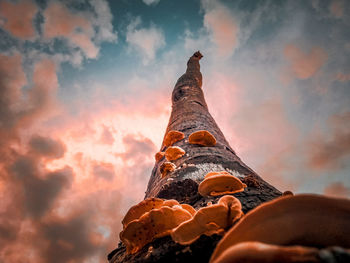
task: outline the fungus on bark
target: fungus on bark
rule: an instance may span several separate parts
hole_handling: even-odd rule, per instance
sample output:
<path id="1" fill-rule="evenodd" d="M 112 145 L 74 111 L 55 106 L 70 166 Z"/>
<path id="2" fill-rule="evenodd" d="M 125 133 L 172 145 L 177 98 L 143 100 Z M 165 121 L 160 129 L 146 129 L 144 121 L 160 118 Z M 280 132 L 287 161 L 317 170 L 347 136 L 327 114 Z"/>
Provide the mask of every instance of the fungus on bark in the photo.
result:
<path id="1" fill-rule="evenodd" d="M 169 146 L 165 152 L 165 156 L 168 161 L 173 161 L 178 159 L 182 157 L 185 153 L 185 151 L 181 148 L 177 146 Z"/>
<path id="2" fill-rule="evenodd" d="M 145 213 L 150 211 L 150 210 L 162 207 L 164 205 L 164 201 L 163 199 L 155 198 L 148 198 L 135 205 L 130 208 L 124 217 L 122 221 L 123 227 L 124 228 L 132 221 L 136 219 L 138 219 Z"/>
<path id="3" fill-rule="evenodd" d="M 167 174 L 168 174 L 174 171 L 175 171 L 176 167 L 176 165 L 170 162 L 164 162 L 160 167 L 160 172 L 163 179 Z"/>
<path id="4" fill-rule="evenodd" d="M 320 247 L 335 246 L 350 247 L 350 229 L 349 225 L 350 215 L 350 200 L 347 199 L 333 198 L 310 194 L 302 194 L 293 196 L 281 197 L 261 205 L 252 210 L 226 234 L 218 244 L 211 258 L 212 263 L 228 248 L 241 242 L 254 241 L 277 245 L 298 245 Z"/>
<path id="5" fill-rule="evenodd" d="M 173 199 L 166 200 L 158 198 L 148 198 L 133 206 L 128 210 L 122 221 L 123 227 L 124 228 L 132 221 L 138 219 L 144 214 L 154 209 L 157 209 L 165 206 L 172 207 L 177 206 L 177 205 L 186 210 L 192 215 L 197 211 L 191 206 L 187 204 L 180 204 L 177 200 Z"/>
<path id="6" fill-rule="evenodd" d="M 282 195 L 285 196 L 293 196 L 294 195 L 292 191 L 286 190 L 288 191 L 284 191 Z"/>
<path id="7" fill-rule="evenodd" d="M 160 152 L 162 151 L 158 152 L 155 154 L 155 158 L 156 162 L 158 162 L 163 159 L 164 155 L 165 157 L 165 152 Z"/>
<path id="8" fill-rule="evenodd" d="M 215 234 L 223 234 L 226 228 L 232 225 L 234 221 L 240 218 L 243 214 L 241 208 L 241 204 L 239 200 L 232 196 L 228 195 L 220 198 L 218 204 L 211 205 L 203 208 L 199 209 L 190 220 L 184 222 L 174 229 L 171 234 L 172 238 L 174 241 L 183 245 L 187 245 L 192 243 L 198 239 L 202 234 L 209 236 Z"/>
<path id="9" fill-rule="evenodd" d="M 139 251 L 141 248 L 155 239 L 171 234 L 172 229 L 176 227 L 183 222 L 186 221 L 192 217 L 191 213 L 184 209 L 178 205 L 172 206 L 174 207 L 164 206 L 158 209 L 153 209 L 148 212 L 144 214 L 138 219 L 131 221 L 126 227 L 120 234 L 120 238 L 126 247 L 127 254 L 133 254 Z"/>
<path id="10" fill-rule="evenodd" d="M 208 131 L 204 130 L 200 130 L 200 131 L 193 132 L 189 137 L 189 143 L 203 146 L 215 146 L 216 144 L 216 140 L 214 136 Z"/>
<path id="11" fill-rule="evenodd" d="M 274 263 L 278 262 L 289 263 L 306 262 L 310 263 L 315 262 L 320 262 L 318 256 L 318 249 L 309 247 L 297 246 L 283 246 L 273 245 L 257 242 L 242 242 L 228 248 L 216 259 L 211 263 L 225 263 L 238 262 L 261 263 Z"/>
<path id="12" fill-rule="evenodd" d="M 167 146 L 172 146 L 175 142 L 179 141 L 185 138 L 185 134 L 179 131 L 171 130 L 166 135 L 163 142 L 164 146 L 169 147 Z"/>
<path id="13" fill-rule="evenodd" d="M 232 175 L 225 171 L 219 172 L 211 172 L 206 175 L 204 179 L 200 184 L 198 188 L 198 192 L 203 196 L 216 196 L 236 193 L 244 191 L 244 188 L 247 187 L 246 184 L 242 183 L 239 178 Z"/>

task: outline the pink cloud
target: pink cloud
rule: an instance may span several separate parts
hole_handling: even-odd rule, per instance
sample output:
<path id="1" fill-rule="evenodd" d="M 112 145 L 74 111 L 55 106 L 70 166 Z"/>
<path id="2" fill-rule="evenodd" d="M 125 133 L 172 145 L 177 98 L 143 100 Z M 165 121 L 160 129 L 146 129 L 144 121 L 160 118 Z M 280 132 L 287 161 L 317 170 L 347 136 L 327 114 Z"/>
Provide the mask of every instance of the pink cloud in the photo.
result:
<path id="1" fill-rule="evenodd" d="M 348 198 L 350 195 L 350 188 L 345 186 L 342 182 L 334 182 L 325 187 L 324 192 L 325 195 L 327 195 L 335 197 L 339 197 Z"/>
<path id="2" fill-rule="evenodd" d="M 93 166 L 93 173 L 96 177 L 111 181 L 113 178 L 115 174 L 114 168 L 113 164 L 109 163 L 101 162 L 100 163 L 96 162 Z"/>
<path id="3" fill-rule="evenodd" d="M 234 51 L 237 45 L 237 36 L 239 29 L 237 23 L 232 15 L 227 8 L 216 2 L 215 6 L 211 9 L 207 8 L 204 17 L 204 24 L 207 29 L 211 32 L 212 36 L 212 40 L 218 48 L 219 54 L 223 56 L 230 56 Z"/>
<path id="4" fill-rule="evenodd" d="M 290 65 L 290 69 L 296 78 L 303 79 L 307 79 L 313 76 L 323 66 L 327 59 L 328 55 L 325 50 L 319 47 L 312 47 L 309 52 L 305 52 L 295 45 L 293 44 L 287 44 L 284 49 L 284 55 L 288 61 Z"/>
<path id="5" fill-rule="evenodd" d="M 161 29 L 153 25 L 148 28 L 138 28 L 141 23 L 141 19 L 138 17 L 133 20 L 127 28 L 126 40 L 131 46 L 134 49 L 142 55 L 144 64 L 148 64 L 151 61 L 155 59 L 156 51 L 165 46 L 165 40 L 163 32 Z"/>
<path id="6" fill-rule="evenodd" d="M 345 157 L 350 155 L 350 112 L 344 112 L 346 113 L 334 115 L 329 118 L 329 125 L 331 129 L 330 133 L 326 135 L 314 135 L 308 144 L 308 164 L 310 168 L 317 170 L 326 170 L 341 169 L 344 165 L 343 161 Z"/>
<path id="7" fill-rule="evenodd" d="M 344 12 L 344 2 L 341 0 L 333 0 L 330 5 L 329 8 L 329 9 L 331 13 L 334 17 L 339 18 L 343 16 Z"/>
<path id="8" fill-rule="evenodd" d="M 81 33 L 74 33 L 76 34 L 72 34 L 70 37 L 71 42 L 82 49 L 85 53 L 88 58 L 96 58 L 99 52 L 99 50 L 93 43 L 90 38 L 90 37 L 85 34 Z"/>
<path id="9" fill-rule="evenodd" d="M 50 2 L 48 7 L 44 12 L 44 16 L 45 20 L 44 25 L 44 37 L 48 38 L 63 37 L 69 40 L 73 45 L 78 47 L 82 49 L 88 58 L 96 58 L 99 51 L 95 44 L 93 43 L 91 39 L 94 35 L 94 31 L 91 22 L 82 15 L 80 14 L 73 13 L 60 2 Z M 79 29 L 82 32 L 78 32 Z"/>
<path id="10" fill-rule="evenodd" d="M 346 82 L 350 81 L 350 73 L 343 73 L 339 72 L 341 73 L 336 74 L 335 79 L 338 81 L 342 82 Z"/>
<path id="11" fill-rule="evenodd" d="M 21 55 L 17 54 L 12 56 L 8 56 L 0 54 L 0 118 L 0 122 L 2 127 L 6 127 L 10 128 L 15 125 L 16 119 L 16 114 L 21 106 L 20 100 L 22 93 L 21 89 L 27 82 L 26 76 L 23 70 L 22 65 L 22 59 Z M 6 129 L 0 128 L 0 132 L 6 132 Z"/>
<path id="12" fill-rule="evenodd" d="M 23 0 L 16 3 L 5 1 L 0 2 L 0 16 L 5 17 L 5 22 L 3 26 L 5 30 L 9 31 L 13 36 L 23 39 L 27 39 L 31 38 L 35 36 L 35 31 L 33 23 L 33 19 L 36 14 L 38 10 L 36 5 L 30 0 Z"/>
<path id="13" fill-rule="evenodd" d="M 104 144 L 112 145 L 114 141 L 113 135 L 111 131 L 108 127 L 104 126 L 103 129 L 102 134 L 101 132 L 100 142 Z"/>

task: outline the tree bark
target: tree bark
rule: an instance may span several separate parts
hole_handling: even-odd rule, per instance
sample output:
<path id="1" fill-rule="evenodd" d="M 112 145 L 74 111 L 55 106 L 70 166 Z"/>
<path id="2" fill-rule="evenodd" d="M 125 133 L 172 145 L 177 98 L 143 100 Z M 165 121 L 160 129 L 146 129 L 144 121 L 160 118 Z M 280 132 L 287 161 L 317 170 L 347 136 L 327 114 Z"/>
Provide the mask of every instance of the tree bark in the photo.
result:
<path id="1" fill-rule="evenodd" d="M 187 154 L 173 162 L 177 167 L 175 171 L 162 178 L 160 171 L 160 167 L 164 159 L 155 164 L 148 185 L 145 198 L 154 197 L 177 200 L 181 203 L 188 203 L 198 210 L 201 207 L 207 206 L 208 202 L 216 203 L 220 197 L 203 197 L 198 194 L 198 185 L 208 172 L 225 170 L 241 179 L 247 186 L 243 192 L 232 194 L 242 202 L 242 211 L 246 213 L 262 203 L 280 196 L 281 192 L 266 182 L 244 163 L 240 159 L 228 143 L 208 110 L 202 89 L 202 77 L 199 62 L 202 56 L 198 51 L 188 60 L 186 73 L 179 78 L 172 93 L 172 111 L 165 135 L 170 130 L 182 131 L 185 135 L 185 139 L 177 142 L 173 145 L 180 146 Z M 123 262 L 208 262 L 213 251 L 221 236 L 216 235 L 208 236 L 203 235 L 193 244 L 185 246 L 177 244 L 169 237 L 159 238 L 148 244 L 135 254 L 127 256 L 125 246 L 120 242 L 117 248 L 107 256 L 110 263 Z M 350 254 L 348 250 L 336 246 L 319 250 L 319 262 L 330 263 L 350 262 Z M 207 130 L 215 136 L 217 143 L 214 147 L 206 147 L 188 144 L 188 137 L 191 133 L 200 130 Z M 160 151 L 166 149 L 163 141 Z"/>
<path id="2" fill-rule="evenodd" d="M 155 165 L 150 178 L 145 197 L 155 197 L 167 199 L 175 199 L 182 203 L 190 204 L 196 209 L 206 206 L 208 202 L 216 203 L 219 197 L 201 197 L 197 191 L 198 185 L 208 172 L 225 170 L 241 179 L 247 186 L 243 192 L 234 194 L 241 202 L 244 213 L 266 201 L 271 200 L 281 195 L 281 192 L 266 182 L 260 177 L 239 158 L 229 144 L 213 118 L 209 113 L 202 89 L 202 77 L 199 62 L 202 56 L 198 51 L 188 60 L 186 73 L 180 77 L 175 86 L 172 95 L 172 110 L 165 136 L 169 130 L 182 131 L 186 138 L 173 144 L 186 151 L 185 155 L 173 162 L 177 167 L 175 171 L 162 178 L 160 171 L 160 167 L 165 158 Z M 147 245 L 140 251 L 133 255 L 126 255 L 124 246 L 120 243 L 117 249 L 111 252 L 108 257 L 109 262 L 208 262 L 211 254 L 221 236 L 215 235 L 209 237 L 203 236 L 191 245 L 185 246 L 174 243 L 170 237 L 159 238 Z M 188 143 L 188 137 L 193 131 L 206 130 L 215 136 L 217 143 L 212 147 L 205 147 Z M 166 149 L 163 141 L 160 151 Z"/>

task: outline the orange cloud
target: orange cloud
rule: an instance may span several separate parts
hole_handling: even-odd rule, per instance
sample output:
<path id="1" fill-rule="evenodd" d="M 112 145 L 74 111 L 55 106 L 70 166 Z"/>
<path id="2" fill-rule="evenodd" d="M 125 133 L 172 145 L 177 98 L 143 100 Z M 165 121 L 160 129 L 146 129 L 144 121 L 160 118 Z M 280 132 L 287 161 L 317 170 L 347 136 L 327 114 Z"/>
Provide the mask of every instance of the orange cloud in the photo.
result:
<path id="1" fill-rule="evenodd" d="M 3 26 L 5 30 L 6 30 L 16 37 L 23 39 L 27 39 L 31 38 L 35 36 L 35 31 L 33 23 L 33 19 L 36 14 L 38 10 L 37 6 L 30 0 L 23 0 L 16 3 L 5 1 L 0 2 L 0 16 L 5 17 L 5 22 Z"/>
<path id="2" fill-rule="evenodd" d="M 342 182 L 336 182 L 328 185 L 324 190 L 324 194 L 327 195 L 335 197 L 339 197 L 348 198 L 350 195 L 350 188 L 345 186 Z"/>
<path id="3" fill-rule="evenodd" d="M 216 3 L 214 9 L 207 9 L 204 18 L 204 24 L 207 29 L 211 32 L 212 36 L 212 40 L 218 48 L 219 54 L 223 56 L 231 56 L 234 50 L 237 45 L 237 36 L 239 29 L 237 23 L 230 12 L 225 7 L 218 3 Z"/>
<path id="4" fill-rule="evenodd" d="M 295 45 L 291 44 L 287 44 L 284 49 L 284 55 L 288 61 L 290 65 L 290 69 L 296 78 L 303 79 L 307 79 L 311 77 L 323 66 L 327 59 L 328 55 L 325 50 L 319 47 L 314 47 L 307 53 L 305 52 Z"/>

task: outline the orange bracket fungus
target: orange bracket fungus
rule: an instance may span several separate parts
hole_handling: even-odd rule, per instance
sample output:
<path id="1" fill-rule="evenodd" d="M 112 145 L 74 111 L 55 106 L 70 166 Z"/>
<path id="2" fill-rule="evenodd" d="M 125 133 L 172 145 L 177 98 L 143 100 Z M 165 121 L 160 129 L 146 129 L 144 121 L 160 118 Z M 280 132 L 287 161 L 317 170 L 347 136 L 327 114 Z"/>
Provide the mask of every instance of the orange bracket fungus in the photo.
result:
<path id="1" fill-rule="evenodd" d="M 158 162 L 163 159 L 164 155 L 165 157 L 165 152 L 158 152 L 155 154 L 155 158 L 156 162 Z"/>
<path id="2" fill-rule="evenodd" d="M 176 167 L 176 165 L 170 162 L 165 162 L 160 166 L 160 170 L 162 178 L 164 178 L 167 174 L 172 172 L 175 171 Z"/>
<path id="3" fill-rule="evenodd" d="M 172 207 L 164 206 L 158 209 L 154 209 L 144 214 L 138 219 L 131 221 L 120 234 L 121 241 L 125 244 L 127 253 L 129 254 L 133 254 L 137 252 L 145 245 L 156 239 L 164 236 L 169 235 L 172 229 L 176 227 L 183 222 L 188 220 L 193 216 L 187 210 L 178 205 Z"/>
<path id="4" fill-rule="evenodd" d="M 261 263 L 273 263 L 280 262 L 287 263 L 306 262 L 310 263 L 315 262 L 320 262 L 318 258 L 318 249 L 314 248 L 299 246 L 285 246 L 271 245 L 258 242 L 243 242 L 230 247 L 225 251 L 212 263 L 225 263 L 238 262 Z"/>
<path id="5" fill-rule="evenodd" d="M 165 156 L 168 161 L 173 161 L 178 159 L 182 157 L 185 153 L 185 151 L 181 148 L 177 146 L 169 146 L 165 152 Z"/>
<path id="6" fill-rule="evenodd" d="M 216 259 L 226 250 L 230 247 L 242 242 L 251 241 L 256 241 L 276 245 L 296 245 L 320 247 L 339 246 L 350 248 L 350 229 L 349 225 L 350 219 L 350 200 L 346 199 L 334 198 L 311 194 L 301 194 L 303 195 L 288 196 L 279 198 L 261 205 L 252 210 L 226 234 L 218 244 L 211 258 L 211 262 L 216 262 Z"/>
<path id="7" fill-rule="evenodd" d="M 151 210 L 154 209 L 162 207 L 164 205 L 164 201 L 163 199 L 155 198 L 149 198 L 142 201 L 138 204 L 131 207 L 127 213 L 122 221 L 123 227 L 124 228 L 125 228 L 127 224 L 136 219 L 139 219 L 142 215 Z"/>
<path id="8" fill-rule="evenodd" d="M 191 144 L 195 144 L 203 146 L 215 146 L 216 144 L 216 140 L 214 136 L 209 132 L 205 130 L 201 130 L 199 131 L 193 132 L 189 137 L 189 143 Z"/>
<path id="9" fill-rule="evenodd" d="M 127 213 L 122 221 L 123 227 L 124 228 L 132 221 L 138 219 L 144 214 L 154 209 L 156 209 L 160 208 L 164 206 L 173 207 L 177 205 L 177 206 L 181 206 L 181 208 L 186 210 L 192 215 L 194 215 L 196 211 L 193 207 L 187 204 L 181 204 L 176 200 L 172 199 L 168 200 L 164 200 L 159 198 L 147 198 L 139 203 L 139 204 L 132 206 Z"/>
<path id="10" fill-rule="evenodd" d="M 185 134 L 179 131 L 171 130 L 166 135 L 163 142 L 164 146 L 171 146 L 176 142 L 181 140 L 185 138 Z"/>
<path id="11" fill-rule="evenodd" d="M 183 245 L 187 245 L 192 243 L 198 239 L 202 234 L 208 235 L 209 236 L 215 234 L 223 234 L 226 228 L 232 225 L 234 221 L 240 218 L 243 214 L 241 210 L 241 205 L 240 201 L 236 198 L 232 196 L 226 195 L 228 196 L 221 197 L 218 203 L 210 206 L 199 209 L 190 220 L 184 222 L 174 229 L 171 234 L 172 238 L 174 241 Z"/>
<path id="12" fill-rule="evenodd" d="M 206 175 L 204 179 L 200 184 L 198 188 L 198 192 L 203 196 L 216 196 L 236 193 L 244 191 L 244 188 L 247 187 L 246 184 L 242 183 L 239 178 L 232 175 L 225 171 L 219 172 L 211 172 Z"/>

